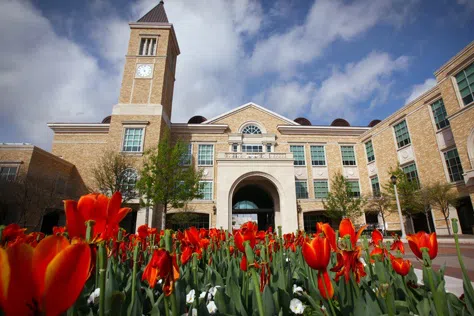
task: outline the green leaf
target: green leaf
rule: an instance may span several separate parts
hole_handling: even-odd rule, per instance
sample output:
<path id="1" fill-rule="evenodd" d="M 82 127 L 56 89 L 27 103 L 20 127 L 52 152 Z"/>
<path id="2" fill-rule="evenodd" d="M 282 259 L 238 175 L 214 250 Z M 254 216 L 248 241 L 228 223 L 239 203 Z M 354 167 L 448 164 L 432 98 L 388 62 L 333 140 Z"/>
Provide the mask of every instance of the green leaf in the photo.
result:
<path id="1" fill-rule="evenodd" d="M 266 285 L 262 294 L 263 305 L 265 310 L 265 314 L 268 315 L 274 315 L 276 310 L 271 291 L 269 287 L 267 286 Z"/>

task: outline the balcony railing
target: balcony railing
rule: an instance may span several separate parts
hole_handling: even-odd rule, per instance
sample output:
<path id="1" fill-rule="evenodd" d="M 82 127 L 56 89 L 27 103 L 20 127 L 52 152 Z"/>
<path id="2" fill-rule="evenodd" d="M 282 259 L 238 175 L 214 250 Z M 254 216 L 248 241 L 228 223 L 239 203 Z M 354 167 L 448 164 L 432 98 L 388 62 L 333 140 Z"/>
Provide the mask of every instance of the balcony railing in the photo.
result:
<path id="1" fill-rule="evenodd" d="M 272 153 L 264 152 L 257 152 L 253 153 L 249 152 L 220 152 L 217 156 L 218 159 L 223 160 L 280 160 L 293 160 L 293 153 L 288 153 L 270 152 Z"/>

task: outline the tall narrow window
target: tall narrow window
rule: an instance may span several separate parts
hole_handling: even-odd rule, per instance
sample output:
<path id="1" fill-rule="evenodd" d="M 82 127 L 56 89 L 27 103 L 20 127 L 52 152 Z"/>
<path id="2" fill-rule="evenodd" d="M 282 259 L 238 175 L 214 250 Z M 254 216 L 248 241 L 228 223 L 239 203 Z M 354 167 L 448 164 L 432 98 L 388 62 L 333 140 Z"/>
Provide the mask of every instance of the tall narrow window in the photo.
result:
<path id="1" fill-rule="evenodd" d="M 0 167 L 0 179 L 3 180 L 10 181 L 14 181 L 16 177 L 17 171 L 17 167 L 8 167 L 4 166 L 6 167 Z"/>
<path id="2" fill-rule="evenodd" d="M 125 131 L 122 151 L 125 152 L 143 152 L 143 136 L 144 128 L 125 128 Z"/>
<path id="3" fill-rule="evenodd" d="M 316 180 L 313 182 L 314 186 L 314 194 L 316 199 L 322 199 L 327 198 L 328 194 L 328 181 L 326 180 Z"/>
<path id="4" fill-rule="evenodd" d="M 181 160 L 181 165 L 186 166 L 187 166 L 191 165 L 192 159 L 192 144 L 190 143 L 186 145 L 186 151 L 185 151 Z"/>
<path id="5" fill-rule="evenodd" d="M 135 190 L 136 183 L 138 179 L 138 175 L 136 171 L 134 169 L 128 168 L 122 172 L 120 179 L 120 189 L 121 193 L 125 195 L 130 195 L 131 191 Z"/>
<path id="6" fill-rule="evenodd" d="M 373 196 L 377 197 L 380 196 L 380 186 L 378 176 L 374 176 L 376 177 L 371 178 L 371 184 L 372 188 Z"/>
<path id="7" fill-rule="evenodd" d="M 414 182 L 418 188 L 420 187 L 420 183 L 417 170 L 415 163 L 413 163 L 409 165 L 402 168 L 403 171 L 407 177 L 408 181 L 410 182 Z"/>
<path id="8" fill-rule="evenodd" d="M 458 181 L 463 180 L 463 170 L 460 159 L 458 153 L 457 148 L 455 148 L 448 151 L 444 152 L 444 155 L 450 179 L 451 182 L 455 182 Z"/>
<path id="9" fill-rule="evenodd" d="M 272 153 L 272 145 L 271 144 L 267 144 L 266 147 L 266 151 L 270 153 L 271 151 Z"/>
<path id="10" fill-rule="evenodd" d="M 326 165 L 325 159 L 325 155 L 324 146 L 318 146 L 320 145 L 316 146 L 310 146 L 311 154 L 311 162 L 313 166 L 322 166 Z"/>
<path id="11" fill-rule="evenodd" d="M 445 107 L 442 99 L 440 99 L 432 104 L 431 105 L 432 111 L 436 126 L 438 130 L 450 125 L 448 118 L 447 120 L 447 115 Z"/>
<path id="12" fill-rule="evenodd" d="M 199 194 L 201 195 L 201 199 L 204 200 L 212 200 L 213 194 L 213 182 L 211 181 L 199 181 Z"/>
<path id="13" fill-rule="evenodd" d="M 214 155 L 214 146 L 212 145 L 208 145 L 200 144 L 198 147 L 198 165 L 204 166 L 205 165 L 213 165 Z"/>
<path id="14" fill-rule="evenodd" d="M 372 142 L 370 139 L 369 141 L 365 143 L 365 145 L 367 157 L 368 162 L 371 162 L 375 160 L 375 157 Z"/>
<path id="15" fill-rule="evenodd" d="M 299 199 L 306 199 L 308 198 L 308 194 L 307 183 L 305 180 L 299 181 L 299 180 L 295 182 L 296 192 L 296 198 Z"/>
<path id="16" fill-rule="evenodd" d="M 473 63 L 467 67 L 460 72 L 455 76 L 458 86 L 460 94 L 464 104 L 465 105 L 469 104 L 474 101 L 474 63 Z"/>
<path id="17" fill-rule="evenodd" d="M 411 141 L 406 122 L 405 120 L 394 126 L 394 130 L 396 138 L 398 148 L 400 148 L 411 143 Z"/>
<path id="18" fill-rule="evenodd" d="M 344 166 L 355 166 L 356 164 L 356 160 L 354 150 L 354 146 L 341 146 L 342 161 Z"/>
<path id="19" fill-rule="evenodd" d="M 351 192 L 353 197 L 360 197 L 361 195 L 359 183 L 359 181 L 355 180 L 350 180 L 349 183 L 351 188 Z"/>
<path id="20" fill-rule="evenodd" d="M 232 150 L 233 152 L 237 152 L 238 150 L 238 145 L 239 144 L 236 143 L 232 144 Z"/>
<path id="21" fill-rule="evenodd" d="M 155 38 L 142 38 L 140 44 L 140 48 L 139 55 L 144 56 L 152 56 L 156 55 L 156 47 L 157 39 Z"/>
<path id="22" fill-rule="evenodd" d="M 293 154 L 294 158 L 294 165 L 297 166 L 303 166 L 305 165 L 304 146 L 302 145 L 290 145 L 290 150 Z"/>

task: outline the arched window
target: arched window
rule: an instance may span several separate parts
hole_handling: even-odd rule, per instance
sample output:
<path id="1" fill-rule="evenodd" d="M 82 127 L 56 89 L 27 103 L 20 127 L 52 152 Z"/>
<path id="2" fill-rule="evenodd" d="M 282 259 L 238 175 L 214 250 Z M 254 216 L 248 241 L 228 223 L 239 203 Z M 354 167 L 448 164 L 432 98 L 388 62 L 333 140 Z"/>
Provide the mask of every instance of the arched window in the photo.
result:
<path id="1" fill-rule="evenodd" d="M 262 134 L 260 128 L 254 125 L 249 125 L 245 127 L 244 127 L 242 131 L 243 134 Z"/>
<path id="2" fill-rule="evenodd" d="M 138 177 L 138 176 L 137 172 L 133 169 L 129 168 L 125 170 L 122 173 L 120 181 L 120 189 L 122 193 L 122 194 L 134 191 Z"/>
<path id="3" fill-rule="evenodd" d="M 246 200 L 242 201 L 240 201 L 236 203 L 233 207 L 233 209 L 238 210 L 245 210 L 243 209 L 249 210 L 258 209 L 258 207 L 254 202 Z"/>

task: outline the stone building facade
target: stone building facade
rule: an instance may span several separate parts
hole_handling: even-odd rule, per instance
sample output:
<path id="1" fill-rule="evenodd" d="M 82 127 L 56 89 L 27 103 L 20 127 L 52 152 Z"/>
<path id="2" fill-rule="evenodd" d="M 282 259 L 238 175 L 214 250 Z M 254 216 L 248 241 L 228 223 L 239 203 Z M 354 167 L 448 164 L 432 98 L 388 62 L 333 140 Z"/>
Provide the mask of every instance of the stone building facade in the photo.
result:
<path id="1" fill-rule="evenodd" d="M 142 164 L 145 151 L 156 146 L 164 131 L 169 131 L 173 139 L 181 139 L 189 144 L 189 160 L 204 171 L 201 187 L 204 199 L 191 201 L 186 208 L 199 215 L 195 225 L 229 228 L 242 217 L 258 218 L 258 222 L 282 227 L 285 233 L 301 228 L 314 229 L 315 221 L 324 220 L 324 209 L 322 201 L 331 187 L 331 178 L 340 171 L 350 181 L 355 194 L 371 196 L 390 179 L 389 170 L 399 164 L 410 178 L 424 186 L 437 182 L 450 183 L 460 194 L 460 205 L 451 211 L 451 217 L 460 217 L 464 233 L 472 233 L 474 188 L 474 43 L 470 44 L 435 72 L 438 85 L 381 121 L 375 120 L 365 127 L 351 126 L 344 119 L 337 119 L 329 126 L 314 126 L 305 117 L 292 120 L 253 103 L 249 103 L 210 119 L 197 116 L 190 119 L 188 123 L 171 123 L 172 104 L 177 57 L 180 52 L 173 26 L 168 20 L 162 2 L 136 22 L 130 24 L 130 37 L 119 100 L 113 107 L 111 115 L 102 122 L 89 124 L 67 123 L 48 123 L 54 134 L 52 152 L 76 166 L 86 185 L 92 186 L 91 167 L 104 150 L 112 150 L 132 157 L 137 172 Z M 445 221 L 438 210 L 432 209 L 430 220 L 438 233 L 446 233 Z M 399 230 L 400 226 L 397 213 L 388 217 L 386 230 Z M 380 219 L 369 214 L 359 220 L 380 227 Z M 423 228 L 423 220 L 414 219 L 414 223 L 405 223 L 417 229 Z M 144 209 L 138 212 L 137 225 L 144 224 Z M 170 216 L 182 210 L 170 210 Z"/>

